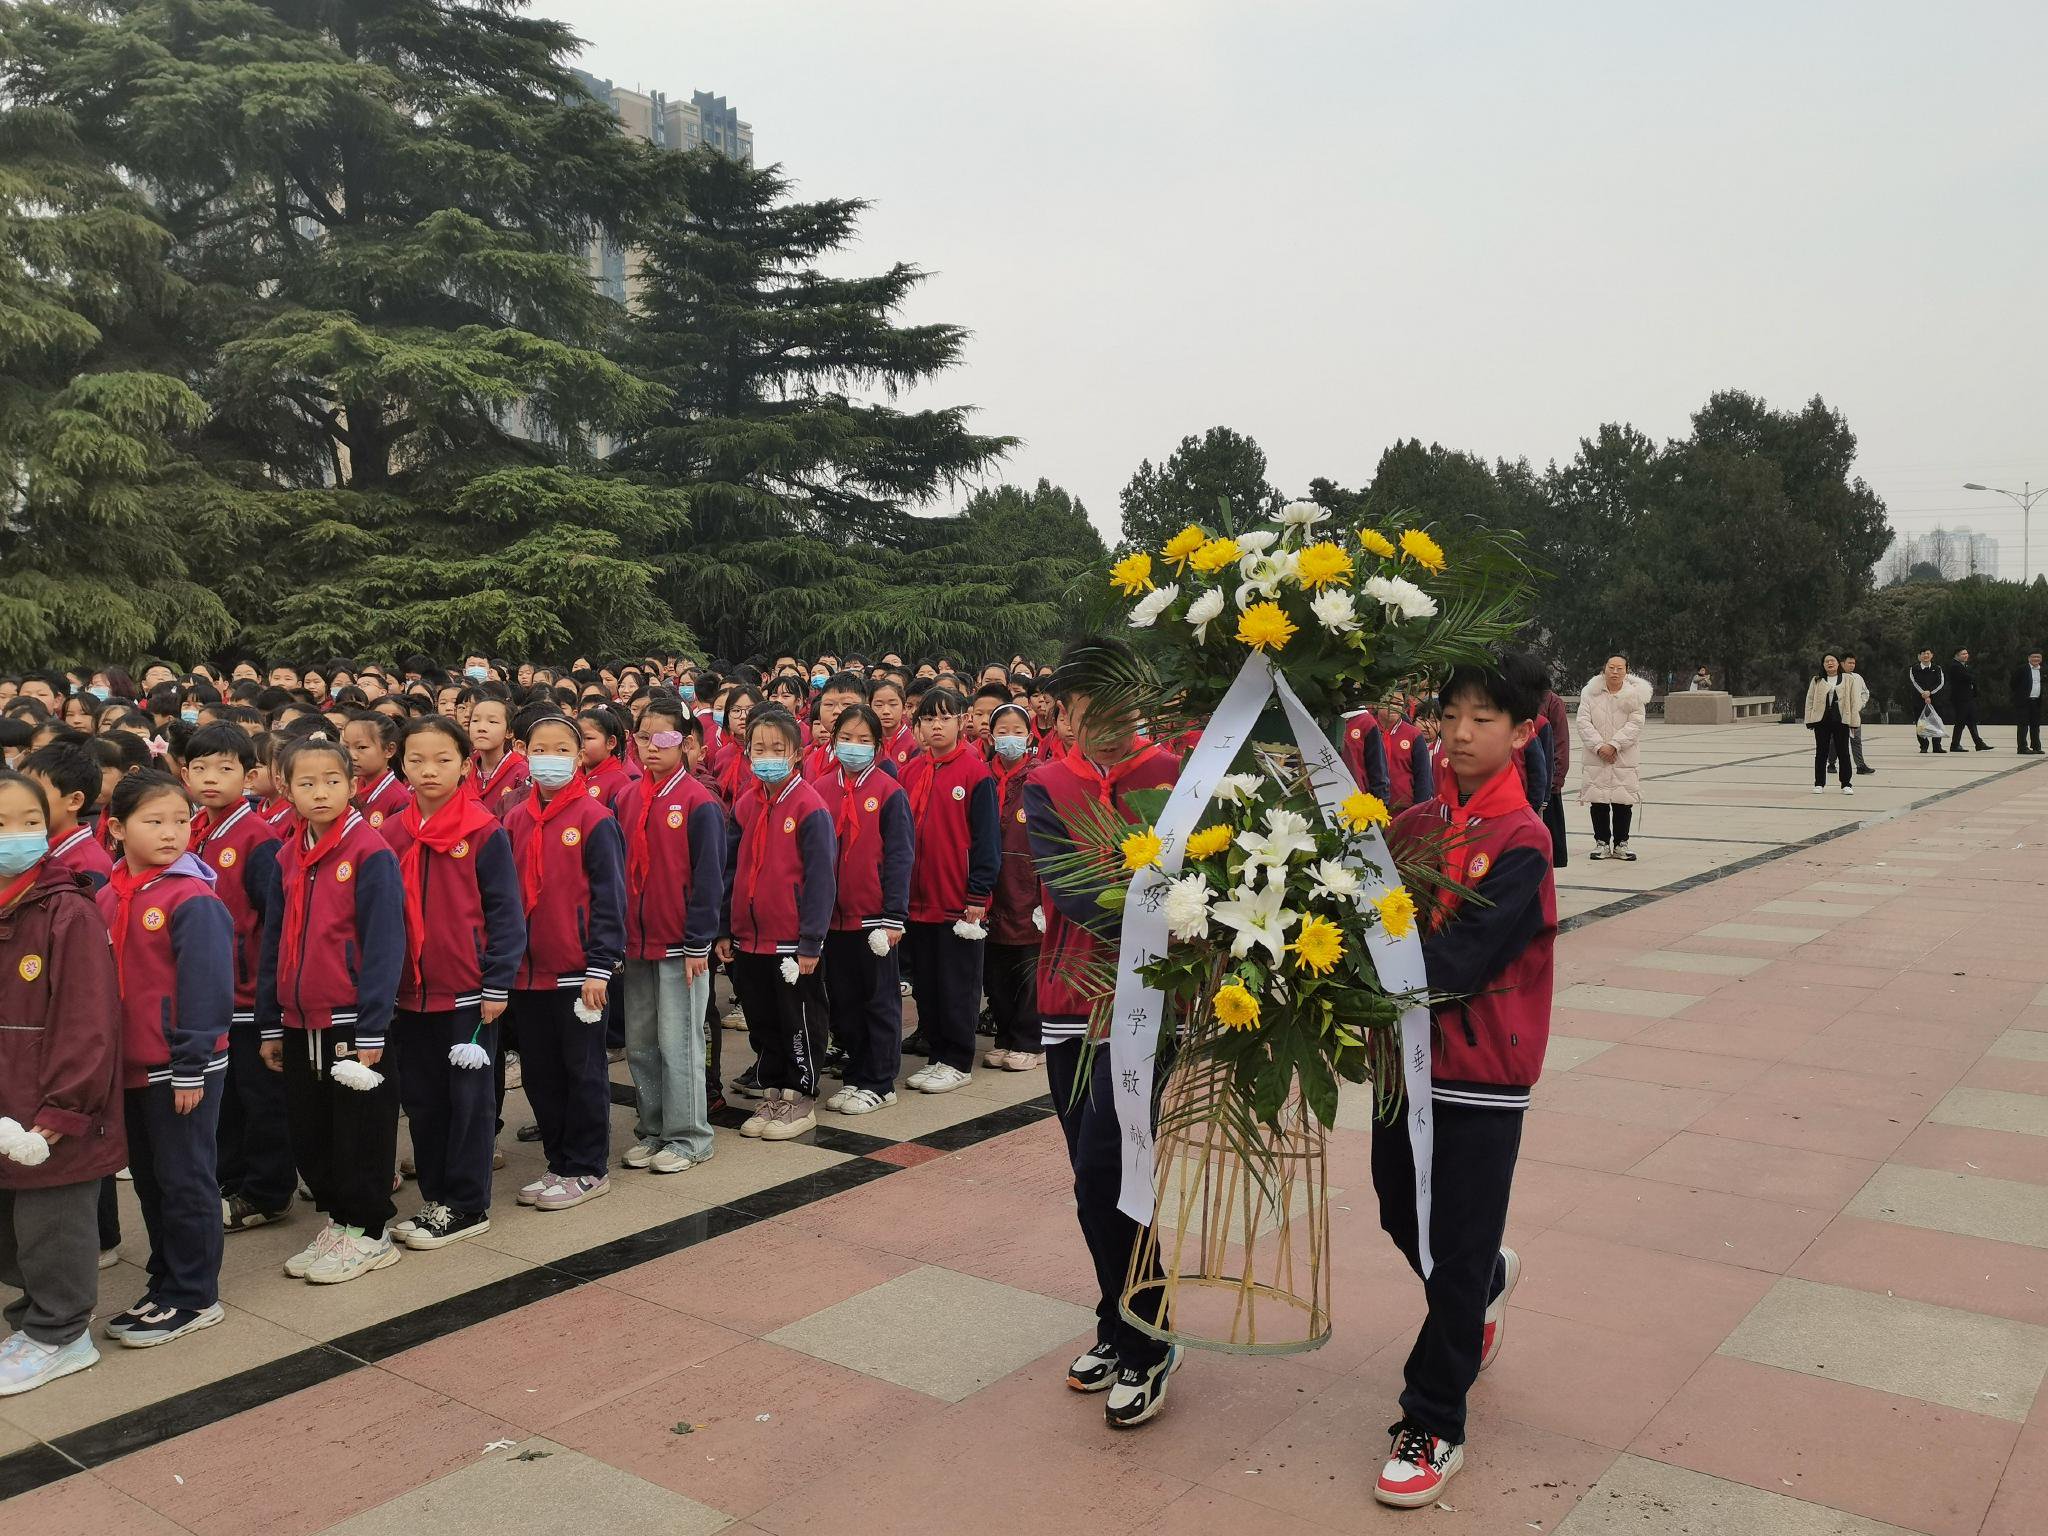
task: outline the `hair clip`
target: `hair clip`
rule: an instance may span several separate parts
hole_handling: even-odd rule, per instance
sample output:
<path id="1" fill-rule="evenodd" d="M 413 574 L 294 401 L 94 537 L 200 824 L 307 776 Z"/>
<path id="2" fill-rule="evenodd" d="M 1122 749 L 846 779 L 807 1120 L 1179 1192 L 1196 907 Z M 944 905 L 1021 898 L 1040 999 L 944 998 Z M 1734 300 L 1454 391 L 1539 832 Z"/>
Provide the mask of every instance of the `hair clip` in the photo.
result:
<path id="1" fill-rule="evenodd" d="M 153 736 L 147 739 L 146 745 L 152 758 L 162 757 L 168 750 L 168 742 L 161 736 Z"/>

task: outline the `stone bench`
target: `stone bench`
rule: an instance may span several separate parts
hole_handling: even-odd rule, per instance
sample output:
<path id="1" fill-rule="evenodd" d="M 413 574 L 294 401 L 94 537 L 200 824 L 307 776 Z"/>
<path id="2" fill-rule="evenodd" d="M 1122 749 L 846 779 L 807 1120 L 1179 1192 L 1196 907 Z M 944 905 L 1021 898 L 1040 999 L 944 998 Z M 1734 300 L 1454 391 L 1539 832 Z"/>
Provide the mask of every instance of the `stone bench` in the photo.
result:
<path id="1" fill-rule="evenodd" d="M 1744 720 L 1769 718 L 1779 712 L 1776 700 L 1769 696 L 1735 696 L 1724 691 L 1705 690 L 1672 692 L 1664 697 L 1664 719 L 1671 724 L 1722 725 Z"/>

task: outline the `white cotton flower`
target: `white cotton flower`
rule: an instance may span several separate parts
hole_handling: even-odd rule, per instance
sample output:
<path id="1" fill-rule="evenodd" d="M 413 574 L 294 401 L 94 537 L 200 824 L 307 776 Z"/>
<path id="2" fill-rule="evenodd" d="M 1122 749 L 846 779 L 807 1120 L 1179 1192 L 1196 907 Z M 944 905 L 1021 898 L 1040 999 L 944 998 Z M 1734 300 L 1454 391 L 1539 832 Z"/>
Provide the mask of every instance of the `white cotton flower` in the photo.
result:
<path id="1" fill-rule="evenodd" d="M 1358 901 L 1362 895 L 1362 884 L 1356 871 L 1336 860 L 1322 859 L 1309 871 L 1312 880 L 1311 899 L 1329 899 L 1341 902 Z"/>
<path id="2" fill-rule="evenodd" d="M 1435 600 L 1412 583 L 1402 578 L 1376 576 L 1367 579 L 1362 586 L 1367 596 L 1383 605 L 1389 618 L 1412 619 L 1434 617 L 1438 610 Z"/>
<path id="3" fill-rule="evenodd" d="M 455 1044 L 450 1047 L 449 1058 L 452 1065 L 460 1068 L 473 1070 L 485 1068 L 491 1065 L 487 1050 L 476 1041 Z"/>
<path id="4" fill-rule="evenodd" d="M 1199 595 L 1191 604 L 1186 615 L 1187 622 L 1193 629 L 1198 643 L 1205 643 L 1207 625 L 1221 615 L 1225 605 L 1225 598 L 1220 588 L 1210 588 Z"/>
<path id="5" fill-rule="evenodd" d="M 1268 529 L 1235 536 L 1240 549 L 1246 557 L 1262 555 L 1278 541 L 1280 535 Z"/>
<path id="6" fill-rule="evenodd" d="M 1276 807 L 1266 814 L 1267 833 L 1263 835 L 1247 830 L 1239 833 L 1235 839 L 1237 846 L 1248 854 L 1250 863 L 1283 871 L 1294 854 L 1314 851 L 1315 843 L 1306 818 L 1299 813 Z"/>
<path id="7" fill-rule="evenodd" d="M 1256 946 L 1266 949 L 1272 966 L 1277 967 L 1282 963 L 1286 946 L 1286 930 L 1299 922 L 1299 914 L 1284 908 L 1286 891 L 1283 886 L 1274 882 L 1260 892 L 1249 886 L 1238 886 L 1229 900 L 1216 904 L 1210 914 L 1215 920 L 1235 931 L 1231 952 L 1242 959 Z"/>
<path id="8" fill-rule="evenodd" d="M 1146 594 L 1134 607 L 1129 618 L 1129 626 L 1135 628 L 1150 628 L 1160 615 L 1180 597 L 1179 585 L 1170 583 Z"/>
<path id="9" fill-rule="evenodd" d="M 337 1084 L 355 1091 L 371 1091 L 385 1081 L 382 1074 L 354 1059 L 344 1059 L 336 1062 L 329 1072 L 330 1079 Z"/>
<path id="10" fill-rule="evenodd" d="M 1212 799 L 1227 804 L 1250 804 L 1265 781 L 1261 775 L 1254 773 L 1235 773 L 1224 775 L 1217 783 Z"/>
<path id="11" fill-rule="evenodd" d="M 1279 514 L 1278 520 L 1283 524 L 1308 529 L 1328 519 L 1331 515 L 1329 511 L 1313 501 L 1295 501 L 1284 506 Z"/>
<path id="12" fill-rule="evenodd" d="M 10 1117 L 0 1117 L 0 1155 L 24 1167 L 34 1167 L 46 1162 L 50 1154 L 49 1142 L 34 1129 L 24 1127 Z"/>
<path id="13" fill-rule="evenodd" d="M 1164 903 L 1164 912 L 1170 935 L 1174 940 L 1189 941 L 1204 939 L 1209 935 L 1211 893 L 1205 877 L 1197 873 L 1180 877 L 1168 885 Z"/>
<path id="14" fill-rule="evenodd" d="M 872 953 L 878 957 L 887 957 L 891 947 L 885 930 L 877 928 L 868 931 L 868 945 Z"/>
<path id="15" fill-rule="evenodd" d="M 1045 914 L 1042 906 L 1035 906 L 1032 913 L 1032 920 L 1034 928 L 1040 933 L 1044 933 L 1047 929 Z"/>
<path id="16" fill-rule="evenodd" d="M 988 931 L 982 924 L 962 919 L 953 923 L 953 931 L 957 937 L 970 942 L 985 939 Z"/>
<path id="17" fill-rule="evenodd" d="M 797 960 L 793 957 L 783 957 L 780 966 L 780 973 L 785 983 L 794 986 L 798 982 L 801 972 Z"/>
<path id="18" fill-rule="evenodd" d="M 579 996 L 572 1005 L 572 1012 L 579 1021 L 588 1024 L 596 1024 L 602 1022 L 604 1015 L 603 1008 L 592 1008 L 585 1004 Z"/>
<path id="19" fill-rule="evenodd" d="M 1354 599 L 1349 592 L 1340 588 L 1333 588 L 1316 596 L 1310 603 L 1311 613 L 1327 632 L 1341 635 L 1357 630 L 1359 625 Z"/>

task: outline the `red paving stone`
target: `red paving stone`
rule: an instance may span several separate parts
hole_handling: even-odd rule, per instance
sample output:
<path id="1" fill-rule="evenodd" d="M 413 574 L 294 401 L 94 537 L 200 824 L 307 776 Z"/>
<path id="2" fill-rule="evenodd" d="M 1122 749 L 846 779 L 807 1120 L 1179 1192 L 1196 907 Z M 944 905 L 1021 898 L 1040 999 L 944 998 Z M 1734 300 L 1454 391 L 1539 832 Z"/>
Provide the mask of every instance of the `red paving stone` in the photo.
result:
<path id="1" fill-rule="evenodd" d="M 602 1285 L 748 1335 L 761 1336 L 915 1268 L 912 1260 L 767 1223 L 762 1223 L 622 1271 L 601 1281 Z"/>
<path id="2" fill-rule="evenodd" d="M 1687 1131 L 1675 1136 L 1630 1168 L 1630 1176 L 1823 1210 L 1839 1210 L 1860 1190 L 1879 1165 L 1876 1160 L 1840 1157 L 1833 1154 L 1774 1146 L 1723 1135 L 1708 1135 Z"/>
<path id="3" fill-rule="evenodd" d="M 1595 1193 L 1556 1223 L 1557 1229 L 1660 1251 L 1782 1274 L 1828 1222 L 1828 1212 L 1706 1190 L 1691 1189 L 1647 1179 L 1628 1178 Z"/>
<path id="4" fill-rule="evenodd" d="M 939 1149 L 908 1143 L 897 1144 L 865 1154 L 875 1161 L 908 1168 L 944 1158 L 946 1154 Z"/>
<path id="5" fill-rule="evenodd" d="M 2048 1250 L 1887 1222 L 1840 1217 L 1826 1229 L 1795 1265 L 1790 1273 L 1806 1279 L 1910 1298 L 1956 1309 L 2048 1326 Z"/>

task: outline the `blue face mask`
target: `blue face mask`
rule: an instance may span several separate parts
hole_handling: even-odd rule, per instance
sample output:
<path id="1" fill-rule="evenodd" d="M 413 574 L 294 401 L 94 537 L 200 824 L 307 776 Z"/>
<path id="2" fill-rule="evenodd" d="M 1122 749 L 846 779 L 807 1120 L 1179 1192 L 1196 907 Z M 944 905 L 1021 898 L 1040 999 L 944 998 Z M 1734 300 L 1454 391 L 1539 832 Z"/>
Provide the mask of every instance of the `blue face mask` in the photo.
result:
<path id="1" fill-rule="evenodd" d="M 874 745 L 843 742 L 834 745 L 834 753 L 840 763 L 851 772 L 860 773 L 871 767 L 875 759 L 876 751 Z"/>
<path id="2" fill-rule="evenodd" d="M 188 707 L 180 710 L 180 718 L 184 723 L 196 725 L 199 719 L 199 710 L 195 707 Z"/>
<path id="3" fill-rule="evenodd" d="M 779 784 L 789 777 L 792 765 L 787 757 L 751 757 L 751 769 L 756 778 L 765 784 Z"/>
<path id="4" fill-rule="evenodd" d="M 102 703 L 109 701 L 111 694 L 108 688 L 96 685 L 89 687 L 87 691 L 97 700 Z"/>
<path id="5" fill-rule="evenodd" d="M 1029 750 L 1030 742 L 1029 737 L 1009 736 L 999 736 L 992 739 L 996 754 L 1007 762 L 1013 762 L 1021 758 Z"/>
<path id="6" fill-rule="evenodd" d="M 486 681 L 488 676 L 488 669 L 484 667 L 467 667 L 464 672 L 465 678 L 471 682 L 478 683 Z"/>
<path id="7" fill-rule="evenodd" d="M 0 834 L 0 878 L 12 878 L 27 871 L 46 855 L 49 845 L 47 834 L 39 831 L 8 834 Z"/>
<path id="8" fill-rule="evenodd" d="M 540 786 L 547 789 L 558 789 L 569 782 L 576 770 L 576 758 L 569 756 L 551 755 L 529 756 L 528 765 L 532 778 Z"/>
<path id="9" fill-rule="evenodd" d="M 696 690 L 694 684 L 684 683 L 679 688 L 680 697 L 687 702 L 694 702 L 696 695 Z"/>
<path id="10" fill-rule="evenodd" d="M 821 672 L 815 672 L 811 675 L 810 682 L 813 689 L 822 689 L 829 680 L 829 674 Z"/>

